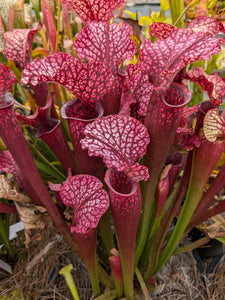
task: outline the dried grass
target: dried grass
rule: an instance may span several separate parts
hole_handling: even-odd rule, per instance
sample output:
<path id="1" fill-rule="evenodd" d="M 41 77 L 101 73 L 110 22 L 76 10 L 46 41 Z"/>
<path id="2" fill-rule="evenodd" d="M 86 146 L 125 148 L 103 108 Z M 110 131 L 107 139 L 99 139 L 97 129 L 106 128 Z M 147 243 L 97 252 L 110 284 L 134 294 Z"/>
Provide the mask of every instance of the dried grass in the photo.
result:
<path id="1" fill-rule="evenodd" d="M 152 296 L 153 300 L 189 300 L 201 300 L 205 299 L 205 289 L 204 284 L 200 277 L 201 277 L 196 266 L 195 261 L 191 253 L 186 253 L 188 254 L 184 254 L 171 257 L 170 261 L 164 266 L 156 276 L 156 280 L 159 285 L 165 285 L 164 288 L 160 294 L 156 296 Z"/>
<path id="2" fill-rule="evenodd" d="M 54 230 L 46 232 L 41 242 L 37 242 L 31 247 L 27 249 L 23 248 L 19 249 L 20 256 L 14 267 L 13 275 L 9 276 L 4 271 L 0 271 L 0 299 L 14 300 L 16 298 L 11 298 L 16 289 L 18 292 L 21 300 L 45 300 L 49 299 L 60 300 L 68 300 L 72 299 L 71 295 L 63 277 L 58 274 L 59 270 L 66 265 L 72 263 L 74 268 L 73 268 L 72 272 L 81 300 L 90 300 L 92 293 L 91 287 L 87 272 L 84 265 L 74 252 Z"/>
<path id="3" fill-rule="evenodd" d="M 191 252 L 182 255 L 172 256 L 170 260 L 159 272 L 155 277 L 156 280 L 159 287 L 164 287 L 159 295 L 154 295 L 154 291 L 152 294 L 151 300 L 220 300 L 225 300 L 225 256 L 221 259 L 216 271 L 216 273 L 208 276 L 200 273 L 196 266 L 196 262 Z"/>
<path id="4" fill-rule="evenodd" d="M 218 266 L 217 271 L 211 283 L 208 288 L 209 292 L 212 297 L 211 299 L 220 300 L 224 300 L 225 298 L 225 254 L 220 261 L 219 265 Z"/>
<path id="5" fill-rule="evenodd" d="M 72 300 L 72 297 L 66 285 L 63 277 L 58 275 L 58 271 L 64 266 L 72 263 L 74 267 L 72 272 L 81 300 L 89 300 L 93 297 L 87 272 L 84 265 L 74 252 L 55 231 L 54 228 L 45 233 L 41 242 L 36 242 L 29 248 L 18 247 L 20 256 L 14 267 L 13 275 L 8 275 L 0 269 L 0 300 L 51 300 Z M 225 259 L 222 260 L 214 277 L 204 278 L 206 285 L 196 266 L 196 263 L 191 253 L 173 256 L 167 264 L 160 271 L 155 278 L 158 286 L 154 292 L 151 292 L 151 300 L 225 300 Z M 137 299 L 145 299 L 137 291 Z M 15 296 L 15 290 L 17 290 L 17 296 Z M 19 245 L 20 240 L 16 241 Z"/>

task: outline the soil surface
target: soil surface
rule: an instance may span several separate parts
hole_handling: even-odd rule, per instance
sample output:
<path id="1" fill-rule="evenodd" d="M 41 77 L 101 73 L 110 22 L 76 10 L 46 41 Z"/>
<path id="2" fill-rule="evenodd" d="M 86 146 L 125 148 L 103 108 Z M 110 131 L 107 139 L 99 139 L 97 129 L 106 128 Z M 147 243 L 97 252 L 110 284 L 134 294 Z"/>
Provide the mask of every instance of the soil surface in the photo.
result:
<path id="1" fill-rule="evenodd" d="M 19 258 L 13 266 L 13 274 L 11 275 L 0 269 L 0 300 L 45 300 L 49 299 L 60 300 L 73 300 L 73 299 L 63 277 L 58 274 L 59 270 L 66 265 L 72 264 L 73 268 L 72 272 L 78 291 L 81 300 L 90 300 L 93 296 L 90 283 L 87 272 L 83 263 L 70 247 L 69 247 L 57 232 L 53 228 L 45 233 L 41 241 L 33 242 L 31 246 L 27 249 L 20 246 L 23 242 L 23 236 L 22 232 L 14 242 L 14 247 L 16 247 L 19 254 Z M 200 273 L 196 266 L 196 262 L 191 253 L 173 256 L 170 260 L 160 271 L 155 277 L 156 283 L 156 287 L 149 291 L 152 300 L 224 300 L 225 290 L 225 261 L 223 257 L 216 271 L 216 275 L 207 277 Z M 138 288 L 135 292 L 135 299 L 145 300 Z M 4 249 L 2 249 L 1 258 L 7 259 L 6 254 L 4 257 Z"/>

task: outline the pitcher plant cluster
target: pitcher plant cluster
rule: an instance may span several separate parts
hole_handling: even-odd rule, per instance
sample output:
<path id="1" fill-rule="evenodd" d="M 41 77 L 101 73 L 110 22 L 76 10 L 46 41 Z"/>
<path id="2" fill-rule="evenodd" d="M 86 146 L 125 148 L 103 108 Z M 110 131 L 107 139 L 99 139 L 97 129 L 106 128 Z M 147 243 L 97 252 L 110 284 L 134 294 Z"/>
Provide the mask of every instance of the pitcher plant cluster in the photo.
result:
<path id="1" fill-rule="evenodd" d="M 5 147 L 1 145 L 0 171 L 13 174 L 15 182 L 30 198 L 35 206 L 44 207 L 57 228 L 68 243 L 82 259 L 88 270 L 95 298 L 101 294 L 99 281 L 115 292 L 115 298 L 134 299 L 133 282 L 137 276 L 147 300 L 146 283 L 176 253 L 194 248 L 194 243 L 181 248 L 180 243 L 192 228 L 211 217 L 225 210 L 225 201 L 215 202 L 214 196 L 223 188 L 225 180 L 225 164 L 221 166 L 211 185 L 207 186 L 210 177 L 224 151 L 225 131 L 225 114 L 221 105 L 225 95 L 225 80 L 216 73 L 207 74 L 202 67 L 193 68 L 193 63 L 200 60 L 209 60 L 211 56 L 221 52 L 221 44 L 225 42 L 218 34 L 225 33 L 225 25 L 218 19 L 205 16 L 198 17 L 183 28 L 156 22 L 149 26 L 149 37 L 139 44 L 134 37 L 133 27 L 122 20 L 113 22 L 114 11 L 124 5 L 124 0 L 88 0 L 64 0 L 58 2 L 59 16 L 64 22 L 64 30 L 71 35 L 70 20 L 71 11 L 80 17 L 84 25 L 73 39 L 73 45 L 67 53 L 59 44 L 59 30 L 55 25 L 48 0 L 41 0 L 44 25 L 40 22 L 30 28 L 12 28 L 13 16 L 9 17 L 8 32 L 2 26 L 4 43 L 1 56 L 0 73 L 0 135 Z M 45 177 L 43 166 L 47 159 L 42 156 L 42 163 L 38 162 L 39 154 L 36 143 L 41 140 L 47 156 L 55 156 L 60 163 L 51 166 L 51 176 Z M 192 98 L 191 86 L 193 82 L 198 84 L 207 95 L 208 99 L 196 105 L 188 106 Z M 5 202 L 0 205 L 1 212 L 12 212 L 14 207 Z M 34 48 L 33 42 L 35 36 L 42 36 L 43 46 Z M 28 100 L 29 105 L 23 106 L 22 95 Z M 210 238 L 204 237 L 197 245 L 206 243 Z M 32 60 L 31 54 L 39 56 Z"/>

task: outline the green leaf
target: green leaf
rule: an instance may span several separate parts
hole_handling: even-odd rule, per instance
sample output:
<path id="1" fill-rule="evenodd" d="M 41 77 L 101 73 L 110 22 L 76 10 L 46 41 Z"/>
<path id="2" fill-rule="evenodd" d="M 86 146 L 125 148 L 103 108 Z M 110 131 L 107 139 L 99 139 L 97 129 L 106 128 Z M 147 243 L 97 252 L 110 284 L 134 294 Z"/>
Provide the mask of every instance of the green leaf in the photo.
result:
<path id="1" fill-rule="evenodd" d="M 139 18 L 140 13 L 141 12 L 133 13 L 127 10 L 124 10 L 124 14 L 125 13 L 133 20 L 137 20 L 138 16 Z"/>
<path id="2" fill-rule="evenodd" d="M 217 240 L 224 244 L 225 244 L 225 236 L 217 238 L 216 237 Z"/>
<path id="3" fill-rule="evenodd" d="M 35 160 L 35 163 L 38 169 L 42 171 L 43 171 L 49 175 L 53 176 L 55 178 L 59 179 L 61 181 L 65 180 L 65 176 L 64 178 L 63 173 L 61 176 L 60 173 L 53 165 L 51 169 L 51 165 L 48 165 L 44 164 L 41 162 L 37 160 Z"/>
<path id="4" fill-rule="evenodd" d="M 3 214 L 0 214 L 0 235 L 3 242 L 6 247 L 8 248 L 10 256 L 13 257 L 14 255 L 14 251 L 12 247 L 10 242 L 8 233 L 7 224 L 6 225 L 3 219 Z"/>
<path id="5" fill-rule="evenodd" d="M 17 68 L 15 64 L 12 60 L 9 60 L 6 65 L 6 66 L 10 68 L 11 70 L 15 75 L 17 80 L 20 81 L 21 77 L 21 75 L 22 71 Z"/>
<path id="6" fill-rule="evenodd" d="M 27 98 L 22 86 L 20 85 L 22 84 L 18 83 L 16 85 L 18 91 L 20 95 L 20 99 L 21 99 L 23 104 L 25 104 L 27 100 Z"/>
<path id="7" fill-rule="evenodd" d="M 224 57 L 224 52 L 222 49 L 221 53 L 213 55 L 209 61 L 207 61 L 207 65 L 206 72 L 208 74 L 215 72 L 215 70 L 219 70 L 223 68 L 222 62 L 221 62 Z"/>
<path id="8" fill-rule="evenodd" d="M 176 22 L 176 26 L 182 28 L 184 27 L 184 20 L 183 16 L 181 17 L 180 17 L 182 14 L 184 10 L 184 1 L 182 0 L 169 0 L 169 3 L 171 15 L 173 22 L 174 25 Z M 179 22 L 176 21 L 179 19 Z"/>
<path id="9" fill-rule="evenodd" d="M 41 10 L 40 7 L 40 1 L 38 0 L 31 0 L 31 2 L 32 2 L 35 13 L 36 19 L 39 20 L 40 20 L 40 15 L 39 14 Z"/>
<path id="10" fill-rule="evenodd" d="M 5 66 L 7 64 L 8 60 L 7 59 L 1 51 L 0 53 L 0 62 L 4 64 Z"/>

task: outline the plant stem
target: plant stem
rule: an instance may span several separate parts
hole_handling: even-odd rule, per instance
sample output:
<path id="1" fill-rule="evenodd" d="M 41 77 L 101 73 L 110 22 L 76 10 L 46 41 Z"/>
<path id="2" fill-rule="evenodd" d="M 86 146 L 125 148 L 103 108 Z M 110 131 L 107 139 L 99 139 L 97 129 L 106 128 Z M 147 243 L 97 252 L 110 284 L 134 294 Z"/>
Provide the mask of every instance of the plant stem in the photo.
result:
<path id="1" fill-rule="evenodd" d="M 143 202 L 143 210 L 142 208 L 143 213 L 141 216 L 141 221 L 139 225 L 138 233 L 137 244 L 135 255 L 135 266 L 137 266 L 139 260 L 142 254 L 146 241 L 147 237 L 149 233 L 148 228 L 151 226 L 149 226 L 153 208 L 154 208 L 154 192 L 152 193 L 148 191 L 149 192 L 146 197 L 143 197 L 143 200 L 148 199 L 152 199 L 149 201 Z"/>
<path id="2" fill-rule="evenodd" d="M 58 50 L 59 34 L 60 21 L 61 7 L 61 0 L 58 0 L 58 8 L 57 23 L 57 32 L 56 39 L 55 52 L 59 51 Z"/>
<path id="3" fill-rule="evenodd" d="M 192 169 L 187 194 L 182 209 L 175 227 L 171 236 L 161 256 L 160 255 L 158 266 L 156 271 L 158 271 L 166 262 L 174 252 L 179 242 L 182 237 L 189 222 L 202 196 L 203 191 L 211 173 L 215 167 L 222 153 L 224 148 L 223 144 L 219 143 L 209 143 L 204 137 L 201 133 L 201 146 L 195 149 L 193 155 L 192 165 Z M 214 155 L 209 157 L 213 150 Z M 204 162 L 210 157 L 207 164 Z"/>
<path id="4" fill-rule="evenodd" d="M 145 278 L 146 280 L 155 274 L 155 270 L 157 266 L 160 254 L 161 248 L 166 237 L 169 228 L 180 207 L 188 188 L 188 183 L 190 178 L 192 159 L 193 152 L 191 150 L 188 155 L 185 170 L 183 175 L 178 186 L 177 186 L 175 194 L 169 207 L 166 211 L 159 228 L 156 234 L 158 236 L 153 241 L 150 248 L 150 252 L 148 254 L 149 263 L 148 267 L 146 271 Z"/>
<path id="5" fill-rule="evenodd" d="M 198 219 L 195 219 L 195 221 L 191 223 L 190 224 L 187 228 L 187 229 L 189 232 L 192 228 L 206 220 L 207 220 L 212 217 L 225 211 L 225 202 L 224 200 L 218 204 L 215 206 L 214 206 L 208 210 L 207 211 L 203 211 L 201 215 L 198 215 Z"/>
<path id="6" fill-rule="evenodd" d="M 15 206 L 10 205 L 2 203 L 0 203 L 0 213 L 7 213 L 11 214 L 12 213 L 16 214 L 18 213 L 15 207 Z"/>
<path id="7" fill-rule="evenodd" d="M 202 217 L 206 219 L 203 220 L 208 220 L 208 213 L 210 208 L 214 203 L 215 202 L 214 195 L 215 195 L 221 190 L 224 185 L 225 179 L 225 163 L 221 168 L 219 173 L 201 199 L 201 200 L 195 212 L 187 229 L 190 229 L 195 226 L 201 223 L 202 222 L 198 220 L 202 220 Z M 216 207 L 218 206 L 214 206 L 214 208 Z M 221 212 L 223 211 L 222 209 Z"/>
<path id="8" fill-rule="evenodd" d="M 87 267 L 87 268 L 91 282 L 92 288 L 95 296 L 101 295 L 100 294 L 100 290 L 98 276 L 97 261 L 95 258 L 95 264 L 93 269 L 92 269 L 86 265 Z"/>
<path id="9" fill-rule="evenodd" d="M 40 37 L 41 36 L 43 48 L 47 50 L 48 51 L 49 50 L 48 43 L 45 32 L 43 28 L 40 28 L 39 33 Z"/>
<path id="10" fill-rule="evenodd" d="M 1 238 L 3 241 L 5 246 L 8 248 L 10 256 L 13 257 L 14 257 L 14 251 L 12 247 L 9 239 L 9 235 L 7 233 L 8 229 L 7 231 L 6 225 L 3 220 L 1 213 L 0 216 L 0 232 Z"/>
<path id="11" fill-rule="evenodd" d="M 111 289 L 115 288 L 114 287 L 114 284 L 112 278 L 111 278 L 100 264 L 97 264 L 98 276 L 100 282 Z"/>
<path id="12" fill-rule="evenodd" d="M 20 94 L 21 98 L 20 98 L 23 102 L 23 104 L 25 104 L 27 100 L 27 95 L 23 88 L 22 87 L 20 83 L 17 83 L 17 88 Z"/>
<path id="13" fill-rule="evenodd" d="M 79 251 L 79 255 L 85 264 L 86 268 L 88 272 L 92 287 L 95 297 L 99 295 L 100 294 L 100 290 L 98 276 L 98 266 L 96 257 L 97 235 L 97 229 L 95 228 L 90 230 L 85 234 L 86 233 L 79 233 L 73 232 L 73 238 L 77 245 L 78 245 Z"/>
<path id="14" fill-rule="evenodd" d="M 97 300 L 112 300 L 117 298 L 117 291 L 115 290 L 109 290 L 107 291 L 102 295 L 94 299 Z"/>
<path id="15" fill-rule="evenodd" d="M 186 253 L 192 251 L 194 249 L 198 248 L 203 245 L 207 243 L 211 240 L 209 237 L 204 237 L 194 242 L 183 247 L 178 248 L 174 251 L 173 255 L 176 255 Z"/>
<path id="16" fill-rule="evenodd" d="M 139 282 L 143 293 L 145 298 L 145 300 L 150 300 L 150 298 L 148 290 L 144 280 L 138 268 L 136 266 L 135 271 L 135 272 L 137 276 Z"/>
<path id="17" fill-rule="evenodd" d="M 50 168 L 57 174 L 58 174 L 60 179 L 62 180 L 66 180 L 66 176 L 60 172 L 57 168 L 53 167 L 55 166 L 49 162 L 36 147 L 29 142 L 28 143 L 30 150 L 31 148 L 32 153 L 34 153 L 40 160 L 41 161 L 42 161 L 44 165 L 46 165 Z"/>
<path id="18" fill-rule="evenodd" d="M 34 10 L 35 14 L 37 20 L 40 20 L 40 14 L 39 16 L 40 7 L 39 0 L 31 0 Z"/>
<path id="19" fill-rule="evenodd" d="M 36 105 L 35 101 L 33 97 L 29 91 L 24 90 L 25 96 L 26 94 L 26 99 L 28 99 L 30 106 L 32 112 L 35 113 L 36 109 Z"/>
<path id="20" fill-rule="evenodd" d="M 115 246 L 112 233 L 110 221 L 110 214 L 108 210 L 102 217 L 99 223 L 99 229 L 101 236 L 102 240 L 108 255 L 110 255 L 110 250 L 114 248 L 115 248 Z"/>
<path id="21" fill-rule="evenodd" d="M 184 6 L 184 1 L 182 0 L 169 0 L 170 11 L 171 13 L 172 21 L 175 26 L 175 23 L 177 27 L 183 28 L 184 26 L 184 20 L 183 16 Z"/>
<path id="22" fill-rule="evenodd" d="M 28 145 L 21 128 L 15 116 L 12 106 L 14 104 L 14 100 L 11 94 L 7 94 L 3 97 L 6 104 L 0 108 L 0 134 L 3 140 L 14 159 L 17 163 L 19 168 L 22 170 L 24 177 L 29 184 L 29 188 L 32 192 L 36 200 L 36 204 L 44 206 L 58 229 L 63 236 L 71 247 L 76 251 L 78 251 L 78 247 L 74 241 L 67 224 L 59 209 L 57 207 L 53 201 L 36 167 Z"/>
<path id="23" fill-rule="evenodd" d="M 174 24 L 175 27 L 180 21 L 186 12 L 194 3 L 198 1 L 199 0 L 193 0 L 191 3 L 186 6 L 186 8 L 185 8 L 177 19 L 175 23 Z M 179 25 L 178 27 L 180 27 Z"/>

